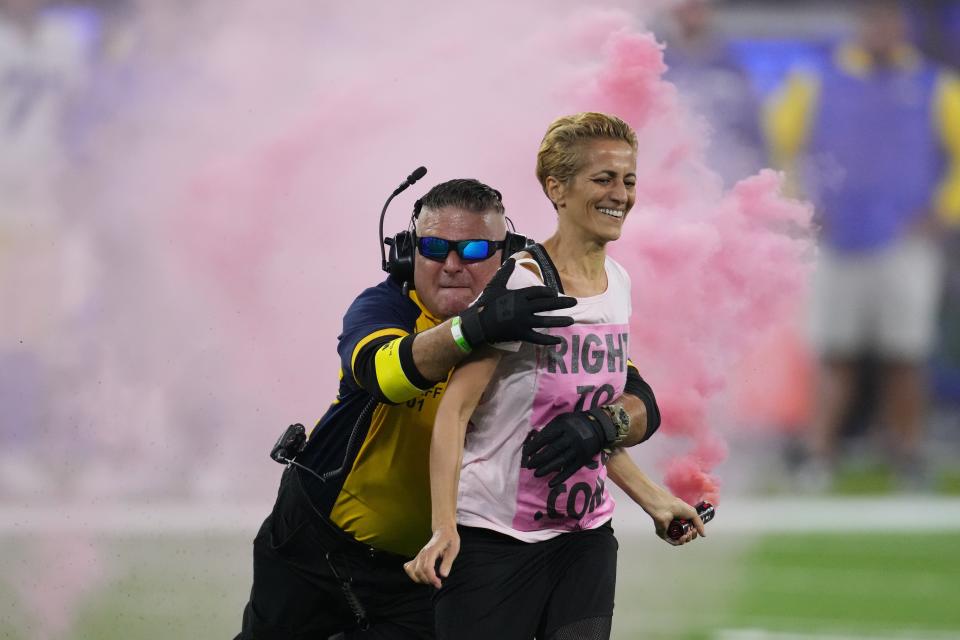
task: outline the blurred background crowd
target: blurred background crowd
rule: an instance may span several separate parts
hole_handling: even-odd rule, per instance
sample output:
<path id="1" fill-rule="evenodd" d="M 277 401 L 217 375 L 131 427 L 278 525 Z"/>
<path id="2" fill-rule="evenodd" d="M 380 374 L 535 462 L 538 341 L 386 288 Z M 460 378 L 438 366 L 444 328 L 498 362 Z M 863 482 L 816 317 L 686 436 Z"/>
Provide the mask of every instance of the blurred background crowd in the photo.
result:
<path id="1" fill-rule="evenodd" d="M 667 74 L 710 121 L 714 133 L 710 162 L 730 181 L 761 165 L 786 170 L 792 192 L 814 204 L 818 249 L 810 299 L 793 335 L 787 334 L 758 356 L 784 364 L 782 392 L 766 399 L 748 389 L 743 397 L 744 421 L 776 423 L 785 436 L 778 470 L 782 484 L 797 493 L 955 490 L 956 477 L 951 475 L 958 440 L 960 301 L 960 83 L 960 4 L 952 2 L 716 3 L 692 0 L 675 5 L 665 26 Z"/>
<path id="2" fill-rule="evenodd" d="M 744 362 L 781 378 L 776 393 L 739 384 L 735 400 L 743 426 L 732 434 L 731 466 L 747 457 L 758 471 L 737 486 L 737 469 L 730 468 L 731 485 L 745 492 L 960 491 L 952 463 L 960 447 L 960 84 L 960 2 L 921 0 L 908 3 L 729 0 L 724 2 L 686 0 L 664 5 L 648 26 L 666 46 L 667 74 L 711 132 L 710 163 L 730 184 L 768 165 L 787 171 L 794 194 L 815 204 L 820 244 L 810 301 L 804 301 L 796 323 Z M 168 347 L 126 335 L 142 316 L 156 317 L 163 308 L 130 308 L 128 294 L 143 285 L 126 272 L 144 258 L 124 239 L 122 210 L 139 204 L 103 198 L 113 187 L 104 171 L 103 136 L 176 135 L 114 126 L 131 110 L 150 104 L 158 87 L 169 93 L 194 80 L 183 60 L 158 56 L 156 38 L 169 28 L 203 36 L 203 22 L 217 19 L 183 2 L 175 23 L 144 22 L 153 6 L 134 0 L 0 0 L 0 499 L 45 495 L 195 495 L 231 481 L 215 476 L 236 472 L 225 465 L 208 477 L 184 470 L 206 465 L 209 453 L 237 430 L 234 418 L 252 419 L 240 400 L 211 397 L 204 388 L 204 362 L 171 365 Z M 187 367 L 189 376 L 172 369 L 162 382 L 142 374 L 157 366 Z M 161 473 L 131 473 L 152 459 Z M 154 198 L 147 180 L 137 197 Z M 280 424 L 250 427 L 272 433 Z M 114 418 L 109 427 L 99 423 L 105 412 Z"/>

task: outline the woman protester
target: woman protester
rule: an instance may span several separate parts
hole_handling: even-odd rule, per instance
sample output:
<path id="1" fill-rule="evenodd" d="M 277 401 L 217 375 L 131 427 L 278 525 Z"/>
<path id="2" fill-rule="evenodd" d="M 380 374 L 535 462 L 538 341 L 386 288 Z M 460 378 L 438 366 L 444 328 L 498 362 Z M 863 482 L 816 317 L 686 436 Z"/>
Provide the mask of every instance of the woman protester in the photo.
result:
<path id="1" fill-rule="evenodd" d="M 683 544 L 704 533 L 697 511 L 648 479 L 621 448 L 601 451 L 579 469 L 564 468 L 552 480 L 542 462 L 549 446 L 530 448 L 539 427 L 571 411 L 587 411 L 597 432 L 629 422 L 618 402 L 626 383 L 631 300 L 629 275 L 606 252 L 607 243 L 617 240 L 635 200 L 637 138 L 631 127 L 617 117 L 598 113 L 583 113 L 557 119 L 546 132 L 537 157 L 537 177 L 558 214 L 558 228 L 546 242 L 518 255 L 507 288 L 552 284 L 578 303 L 564 312 L 574 318 L 573 326 L 545 330 L 561 342 L 549 347 L 506 342 L 474 352 L 454 371 L 437 412 L 430 453 L 433 538 L 405 568 L 412 579 L 438 587 L 434 600 L 438 639 L 605 639 L 611 630 L 618 545 L 611 524 L 614 503 L 604 484 L 608 475 L 653 518 L 659 535 L 672 544 Z M 666 538 L 665 529 L 674 516 L 691 520 L 695 528 L 676 542 Z M 580 431 L 585 439 L 592 437 L 589 428 Z"/>

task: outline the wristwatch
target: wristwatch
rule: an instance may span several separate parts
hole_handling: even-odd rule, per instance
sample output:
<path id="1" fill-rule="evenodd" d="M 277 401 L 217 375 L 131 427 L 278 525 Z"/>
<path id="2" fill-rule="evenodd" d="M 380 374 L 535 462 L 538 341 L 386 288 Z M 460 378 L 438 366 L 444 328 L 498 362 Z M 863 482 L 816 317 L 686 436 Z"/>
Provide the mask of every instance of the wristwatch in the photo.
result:
<path id="1" fill-rule="evenodd" d="M 609 415 L 617 431 L 616 437 L 613 443 L 608 449 L 608 451 L 621 443 L 627 436 L 630 430 L 630 416 L 621 403 L 617 402 L 599 407 Z"/>

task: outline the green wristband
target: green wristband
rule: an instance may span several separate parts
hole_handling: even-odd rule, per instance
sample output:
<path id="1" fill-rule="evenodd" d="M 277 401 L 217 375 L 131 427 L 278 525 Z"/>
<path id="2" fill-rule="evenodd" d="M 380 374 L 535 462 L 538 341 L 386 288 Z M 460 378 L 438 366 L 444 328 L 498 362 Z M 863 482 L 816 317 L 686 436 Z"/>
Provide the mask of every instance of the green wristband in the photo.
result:
<path id="1" fill-rule="evenodd" d="M 458 316 L 453 316 L 451 323 L 451 331 L 453 339 L 459 348 L 463 353 L 468 354 L 472 352 L 472 348 L 471 346 L 464 336 L 461 326 L 461 318 Z"/>

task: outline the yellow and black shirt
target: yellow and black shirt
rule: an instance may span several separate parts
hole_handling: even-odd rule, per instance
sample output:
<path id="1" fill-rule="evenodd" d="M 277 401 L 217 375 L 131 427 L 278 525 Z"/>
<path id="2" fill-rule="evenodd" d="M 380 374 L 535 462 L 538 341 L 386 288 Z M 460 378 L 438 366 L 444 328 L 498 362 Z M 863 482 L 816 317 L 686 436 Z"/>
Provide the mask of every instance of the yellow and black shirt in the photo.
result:
<path id="1" fill-rule="evenodd" d="M 426 311 L 414 291 L 404 294 L 399 283 L 389 278 L 378 286 L 366 290 L 355 300 L 345 314 L 338 346 L 341 364 L 338 396 L 312 431 L 308 444 L 296 460 L 325 478 L 323 483 L 309 474 L 300 475 L 315 507 L 335 524 L 368 546 L 413 558 L 430 537 L 431 509 L 429 474 L 429 449 L 436 411 L 446 385 L 446 380 L 435 383 L 424 378 L 413 364 L 412 347 L 414 336 L 443 322 Z M 626 393 L 649 399 L 646 439 L 656 431 L 660 421 L 655 399 L 632 362 L 628 362 Z"/>
<path id="2" fill-rule="evenodd" d="M 324 483 L 305 473 L 302 477 L 316 508 L 356 539 L 378 549 L 412 557 L 430 537 L 429 449 L 435 413 L 446 382 L 434 383 L 423 378 L 412 362 L 413 335 L 442 323 L 425 309 L 413 291 L 405 295 L 396 281 L 389 278 L 379 285 L 366 290 L 355 300 L 345 314 L 338 349 L 341 362 L 339 394 L 312 432 L 308 445 L 297 459 L 325 478 Z"/>

